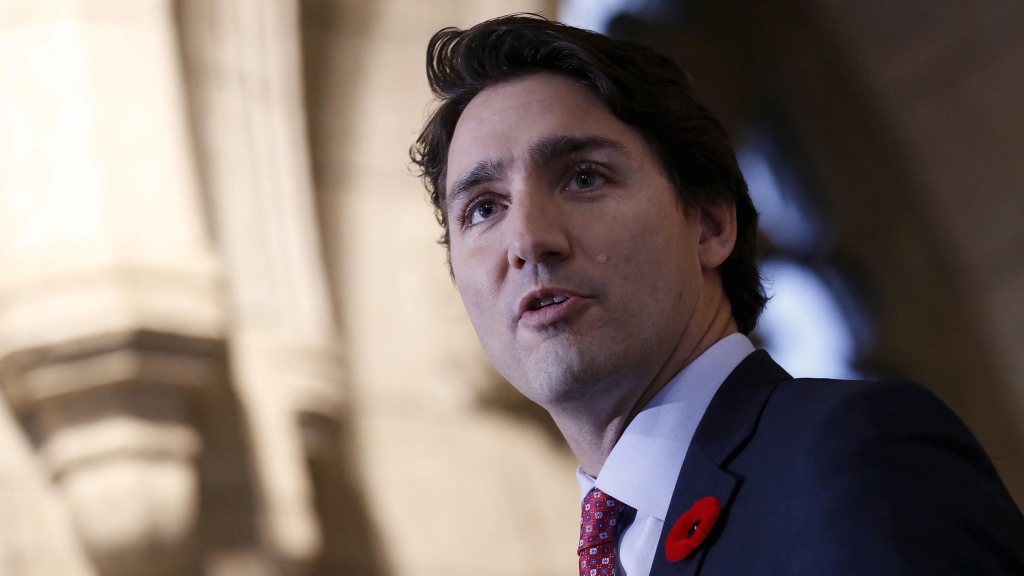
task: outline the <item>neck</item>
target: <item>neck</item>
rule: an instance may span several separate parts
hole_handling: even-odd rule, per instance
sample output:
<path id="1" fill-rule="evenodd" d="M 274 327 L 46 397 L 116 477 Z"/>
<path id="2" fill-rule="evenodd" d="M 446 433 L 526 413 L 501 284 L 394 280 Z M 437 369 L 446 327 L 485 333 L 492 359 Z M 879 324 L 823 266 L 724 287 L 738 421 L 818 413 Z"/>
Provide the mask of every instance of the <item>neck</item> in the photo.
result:
<path id="1" fill-rule="evenodd" d="M 589 405 L 585 406 L 561 407 L 549 411 L 579 461 L 584 472 L 594 477 L 598 475 L 612 449 L 633 418 L 684 368 L 720 340 L 738 331 L 728 300 L 720 291 L 713 302 L 699 310 L 683 330 L 676 344 L 657 370 L 653 378 L 618 383 L 615 389 L 633 391 L 630 395 L 619 398 L 609 398 L 607 404 L 602 406 Z"/>

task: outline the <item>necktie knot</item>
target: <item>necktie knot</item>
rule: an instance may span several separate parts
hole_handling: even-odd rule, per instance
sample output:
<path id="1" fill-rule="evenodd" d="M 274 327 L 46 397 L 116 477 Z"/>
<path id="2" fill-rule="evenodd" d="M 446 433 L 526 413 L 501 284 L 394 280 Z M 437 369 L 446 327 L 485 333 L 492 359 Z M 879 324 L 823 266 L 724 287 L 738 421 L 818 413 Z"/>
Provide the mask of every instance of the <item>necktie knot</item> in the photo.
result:
<path id="1" fill-rule="evenodd" d="M 594 488 L 587 494 L 582 503 L 580 541 L 578 551 L 580 558 L 580 576 L 610 576 L 614 574 L 615 560 L 614 541 L 619 522 L 619 516 L 627 506 L 601 490 Z"/>

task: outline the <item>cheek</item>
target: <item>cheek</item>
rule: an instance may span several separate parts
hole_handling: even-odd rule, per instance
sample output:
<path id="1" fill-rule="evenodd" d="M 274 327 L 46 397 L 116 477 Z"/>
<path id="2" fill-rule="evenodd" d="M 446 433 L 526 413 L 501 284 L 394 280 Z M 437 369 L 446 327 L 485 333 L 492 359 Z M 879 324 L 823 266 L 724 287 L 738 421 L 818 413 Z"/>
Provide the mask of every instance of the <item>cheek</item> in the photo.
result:
<path id="1" fill-rule="evenodd" d="M 495 296 L 493 285 L 486 283 L 477 284 L 465 281 L 457 285 L 472 326 L 482 348 L 491 365 L 508 381 L 520 381 L 516 367 L 520 364 L 516 360 L 516 347 L 513 336 L 509 329 L 509 323 L 502 304 Z M 475 276 L 473 280 L 480 281 Z"/>
<path id="2" fill-rule="evenodd" d="M 500 335 L 504 327 L 502 314 L 504 310 L 499 298 L 498 284 L 495 280 L 494 265 L 492 260 L 475 257 L 472 251 L 458 251 L 452 250 L 452 265 L 457 289 L 477 334 L 486 347 L 489 341 Z"/>
<path id="3" fill-rule="evenodd" d="M 612 261 L 676 251 L 683 236 L 679 220 L 667 215 L 663 215 L 651 210 L 622 210 L 617 212 L 599 226 L 593 226 L 589 231 L 592 243 L 601 247 L 598 261 Z"/>
<path id="4" fill-rule="evenodd" d="M 685 219 L 673 206 L 667 214 L 649 211 L 630 214 L 619 214 L 618 218 L 590 234 L 594 260 L 606 278 L 619 283 L 627 298 L 659 296 L 659 300 L 672 296 L 679 297 L 693 291 L 701 275 L 696 243 Z"/>

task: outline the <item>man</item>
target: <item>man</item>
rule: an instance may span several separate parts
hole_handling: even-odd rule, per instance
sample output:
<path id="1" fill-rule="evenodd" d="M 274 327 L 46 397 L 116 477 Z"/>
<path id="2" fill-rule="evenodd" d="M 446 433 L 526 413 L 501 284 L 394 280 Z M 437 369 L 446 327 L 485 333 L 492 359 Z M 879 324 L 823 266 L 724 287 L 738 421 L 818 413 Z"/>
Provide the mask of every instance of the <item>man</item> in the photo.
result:
<path id="1" fill-rule="evenodd" d="M 644 47 L 525 15 L 498 18 L 467 30 L 443 29 L 429 42 L 427 78 L 440 102 L 413 150 L 442 225 L 453 278 L 489 360 L 522 393 L 549 411 L 580 463 L 578 474 L 582 496 L 580 574 L 1024 574 L 1024 521 L 981 448 L 957 418 L 931 394 L 916 385 L 897 382 L 852 382 L 794 379 L 746 339 L 766 301 L 755 261 L 756 215 L 723 128 L 695 98 L 686 74 L 668 59 Z"/>

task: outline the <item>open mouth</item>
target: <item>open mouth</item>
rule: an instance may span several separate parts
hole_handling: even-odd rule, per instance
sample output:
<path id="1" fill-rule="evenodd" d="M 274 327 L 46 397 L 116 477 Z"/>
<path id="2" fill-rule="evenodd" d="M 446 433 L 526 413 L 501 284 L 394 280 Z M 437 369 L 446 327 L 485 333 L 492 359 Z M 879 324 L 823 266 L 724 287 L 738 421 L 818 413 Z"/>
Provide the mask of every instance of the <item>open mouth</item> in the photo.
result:
<path id="1" fill-rule="evenodd" d="M 543 298 L 537 299 L 531 303 L 530 310 L 538 310 L 552 305 L 559 304 L 568 300 L 568 297 L 563 295 L 556 295 Z"/>
<path id="2" fill-rule="evenodd" d="M 535 290 L 525 295 L 520 302 L 519 314 L 517 320 L 532 329 L 541 329 L 559 323 L 569 321 L 583 312 L 593 303 L 592 299 L 578 294 L 568 289 L 559 287 L 543 287 Z"/>

